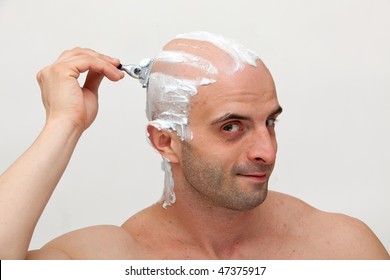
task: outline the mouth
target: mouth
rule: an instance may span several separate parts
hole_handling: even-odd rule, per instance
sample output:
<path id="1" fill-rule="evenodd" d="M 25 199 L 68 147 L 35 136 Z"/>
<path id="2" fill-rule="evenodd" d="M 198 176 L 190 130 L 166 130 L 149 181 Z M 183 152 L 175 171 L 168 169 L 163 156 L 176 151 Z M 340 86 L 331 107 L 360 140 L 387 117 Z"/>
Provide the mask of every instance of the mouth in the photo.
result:
<path id="1" fill-rule="evenodd" d="M 252 181 L 259 182 L 263 183 L 267 181 L 268 179 L 267 173 L 250 173 L 248 174 L 236 174 L 240 177 L 242 177 L 248 179 Z"/>

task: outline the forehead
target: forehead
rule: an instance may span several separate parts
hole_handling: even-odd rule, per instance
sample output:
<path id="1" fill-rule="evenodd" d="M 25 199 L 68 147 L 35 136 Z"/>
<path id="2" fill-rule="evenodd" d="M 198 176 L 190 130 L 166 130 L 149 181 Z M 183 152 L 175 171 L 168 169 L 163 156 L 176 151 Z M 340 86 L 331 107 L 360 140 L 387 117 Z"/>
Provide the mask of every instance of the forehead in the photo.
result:
<path id="1" fill-rule="evenodd" d="M 198 88 L 198 94 L 191 99 L 190 112 L 190 124 L 202 120 L 207 120 L 228 113 L 236 113 L 255 116 L 254 118 L 261 117 L 262 115 L 266 116 L 279 107 L 274 82 L 270 73 L 263 63 L 259 59 L 257 68 L 248 65 L 241 71 L 237 72 L 233 75 L 222 75 L 214 84 Z"/>

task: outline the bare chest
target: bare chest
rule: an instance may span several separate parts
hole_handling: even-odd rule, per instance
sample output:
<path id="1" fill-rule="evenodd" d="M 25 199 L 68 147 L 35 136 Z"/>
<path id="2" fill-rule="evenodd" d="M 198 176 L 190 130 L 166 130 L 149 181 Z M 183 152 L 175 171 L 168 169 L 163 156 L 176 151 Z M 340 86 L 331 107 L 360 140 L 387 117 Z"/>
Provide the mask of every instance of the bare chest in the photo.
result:
<path id="1" fill-rule="evenodd" d="M 267 238 L 241 242 L 237 242 L 234 244 L 220 244 L 218 249 L 213 249 L 193 243 L 180 241 L 179 239 L 175 240 L 167 238 L 156 241 L 142 242 L 138 243 L 138 256 L 142 259 L 171 259 L 190 260 L 199 259 L 203 260 L 208 259 L 227 259 L 238 260 L 261 259 L 310 259 L 321 258 L 322 250 L 320 245 L 313 242 L 308 242 L 302 239 L 276 238 Z"/>

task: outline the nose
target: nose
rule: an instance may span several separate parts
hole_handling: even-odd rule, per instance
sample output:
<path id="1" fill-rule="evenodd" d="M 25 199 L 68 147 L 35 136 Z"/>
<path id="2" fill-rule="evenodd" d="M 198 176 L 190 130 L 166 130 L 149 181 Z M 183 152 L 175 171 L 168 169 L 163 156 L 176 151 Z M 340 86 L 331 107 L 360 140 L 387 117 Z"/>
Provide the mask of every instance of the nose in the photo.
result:
<path id="1" fill-rule="evenodd" d="M 277 147 L 277 143 L 275 134 L 268 129 L 267 127 L 263 127 L 254 132 L 250 139 L 250 143 L 247 155 L 249 159 L 253 162 L 257 163 L 274 164 L 276 159 Z"/>

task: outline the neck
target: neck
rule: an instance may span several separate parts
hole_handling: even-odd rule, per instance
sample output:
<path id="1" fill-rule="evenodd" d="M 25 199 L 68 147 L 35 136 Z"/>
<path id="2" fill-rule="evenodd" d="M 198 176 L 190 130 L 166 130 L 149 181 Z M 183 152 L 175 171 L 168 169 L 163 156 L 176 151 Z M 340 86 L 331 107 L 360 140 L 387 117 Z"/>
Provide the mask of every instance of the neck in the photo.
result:
<path id="1" fill-rule="evenodd" d="M 159 206 L 162 215 L 174 228 L 175 234 L 178 238 L 182 238 L 185 243 L 193 244 L 202 250 L 204 254 L 211 258 L 228 258 L 240 253 L 240 249 L 244 243 L 248 241 L 262 233 L 258 221 L 262 219 L 259 209 L 260 206 L 248 211 L 236 211 L 216 206 L 199 198 L 194 198 L 194 195 L 176 187 L 176 193 L 177 199 L 176 203 L 168 207 L 166 210 Z"/>

